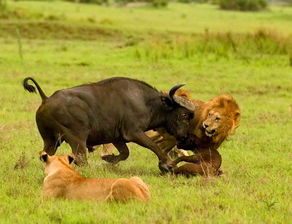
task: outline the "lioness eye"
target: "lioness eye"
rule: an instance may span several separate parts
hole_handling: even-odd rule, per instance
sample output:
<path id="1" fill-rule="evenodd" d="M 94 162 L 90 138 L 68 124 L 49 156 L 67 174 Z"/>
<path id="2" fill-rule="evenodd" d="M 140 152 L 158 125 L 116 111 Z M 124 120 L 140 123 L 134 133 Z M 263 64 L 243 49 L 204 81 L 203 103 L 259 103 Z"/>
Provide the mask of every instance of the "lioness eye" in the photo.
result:
<path id="1" fill-rule="evenodd" d="M 216 117 L 215 120 L 218 121 L 220 120 L 220 117 Z"/>

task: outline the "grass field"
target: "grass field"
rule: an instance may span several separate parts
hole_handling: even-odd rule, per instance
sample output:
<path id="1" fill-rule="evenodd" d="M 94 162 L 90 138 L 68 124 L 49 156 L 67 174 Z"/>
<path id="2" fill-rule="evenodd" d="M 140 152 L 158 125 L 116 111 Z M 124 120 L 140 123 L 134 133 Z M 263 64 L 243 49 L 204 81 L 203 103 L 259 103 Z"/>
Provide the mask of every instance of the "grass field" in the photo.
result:
<path id="1" fill-rule="evenodd" d="M 227 12 L 220 11 L 214 5 L 194 4 L 189 5 L 172 3 L 165 9 L 154 9 L 149 7 L 133 8 L 112 8 L 57 2 L 9 2 L 8 7 L 12 13 L 0 21 L 0 149 L 0 223 L 189 223 L 288 223 L 292 218 L 291 194 L 292 120 L 292 7 L 271 6 L 267 11 L 255 13 Z M 149 185 L 152 193 L 152 200 L 146 204 L 131 202 L 126 204 L 54 200 L 42 201 L 41 189 L 44 176 L 43 167 L 38 158 L 38 153 L 42 148 L 42 142 L 35 124 L 35 112 L 41 101 L 39 95 L 32 95 L 23 90 L 21 83 L 25 76 L 32 76 L 39 82 L 48 96 L 57 90 L 114 76 L 125 76 L 143 80 L 163 91 L 178 83 L 187 83 L 186 87 L 195 99 L 208 100 L 221 93 L 229 93 L 238 101 L 242 114 L 241 124 L 236 133 L 218 149 L 223 157 L 223 176 L 219 178 L 187 178 L 160 175 L 155 155 L 149 150 L 130 143 L 130 158 L 113 167 L 100 160 L 99 152 L 89 153 L 89 167 L 76 167 L 84 175 L 90 177 L 127 177 L 138 175 Z M 64 143 L 58 150 L 58 154 L 70 153 L 70 147 Z"/>

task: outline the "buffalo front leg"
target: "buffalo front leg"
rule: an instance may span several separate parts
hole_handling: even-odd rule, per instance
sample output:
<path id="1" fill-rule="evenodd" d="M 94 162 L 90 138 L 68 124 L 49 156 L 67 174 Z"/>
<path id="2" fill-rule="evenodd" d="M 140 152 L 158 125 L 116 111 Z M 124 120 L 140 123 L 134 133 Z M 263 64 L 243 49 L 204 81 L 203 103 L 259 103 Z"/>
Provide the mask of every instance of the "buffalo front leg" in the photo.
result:
<path id="1" fill-rule="evenodd" d="M 125 142 L 116 142 L 118 143 L 113 143 L 113 144 L 117 149 L 119 151 L 119 155 L 109 154 L 111 155 L 105 155 L 101 156 L 102 159 L 108 162 L 115 164 L 123 160 L 126 160 L 128 158 L 129 154 L 129 150 Z"/>
<path id="2" fill-rule="evenodd" d="M 163 172 L 169 172 L 173 169 L 173 165 L 171 160 L 166 153 L 163 152 L 156 143 L 151 140 L 144 132 L 137 132 L 131 136 L 129 140 L 134 142 L 140 145 L 149 149 L 153 152 L 155 153 L 159 160 L 159 169 Z"/>

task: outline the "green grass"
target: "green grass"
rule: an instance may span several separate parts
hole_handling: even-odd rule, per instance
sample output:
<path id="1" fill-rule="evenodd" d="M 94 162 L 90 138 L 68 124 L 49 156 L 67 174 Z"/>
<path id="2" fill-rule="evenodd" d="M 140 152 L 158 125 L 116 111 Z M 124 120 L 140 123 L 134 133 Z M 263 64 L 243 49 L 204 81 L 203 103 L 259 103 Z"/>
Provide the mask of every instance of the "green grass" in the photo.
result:
<path id="1" fill-rule="evenodd" d="M 196 4 L 170 4 L 166 9 L 156 9 L 149 7 L 133 8 L 99 7 L 90 5 L 74 4 L 57 2 L 57 3 L 44 2 L 36 4 L 33 2 L 11 2 L 9 5 L 19 10 L 21 14 L 27 15 L 23 11 L 28 8 L 30 12 L 34 12 L 36 18 L 41 17 L 48 18 L 51 16 L 56 19 L 72 21 L 81 24 L 88 22 L 88 20 L 104 27 L 117 27 L 123 30 L 130 30 L 136 32 L 146 32 L 144 31 L 163 32 L 166 30 L 170 32 L 182 32 L 186 33 L 193 32 L 201 32 L 207 29 L 218 31 L 228 31 L 233 30 L 239 32 L 244 32 L 263 27 L 276 29 L 282 32 L 292 31 L 291 23 L 292 7 L 274 6 L 265 11 L 256 13 L 248 12 L 224 11 L 218 10 L 218 6 L 214 5 Z"/>
<path id="2" fill-rule="evenodd" d="M 290 18 L 292 8 L 271 7 L 267 11 L 256 13 L 224 12 L 211 5 L 197 5 L 171 4 L 167 9 L 139 8 L 111 8 L 55 2 L 8 2 L 10 9 L 22 10 L 25 15 L 20 19 L 12 18 L 0 20 L 0 72 L 0 153 L 0 223 L 268 223 L 288 223 L 292 218 L 291 193 L 292 105 L 292 69 L 289 59 L 292 28 Z M 194 98 L 208 100 L 221 93 L 231 93 L 239 103 L 242 113 L 241 124 L 236 133 L 225 142 L 219 150 L 223 158 L 222 168 L 225 174 L 219 178 L 187 178 L 159 175 L 156 156 L 149 150 L 130 143 L 130 157 L 116 166 L 110 166 L 100 159 L 98 150 L 89 155 L 89 167 L 76 168 L 84 175 L 90 177 L 129 177 L 138 174 L 150 187 L 153 199 L 148 203 L 131 202 L 126 204 L 54 200 L 44 201 L 41 197 L 41 189 L 44 176 L 43 167 L 38 158 L 38 153 L 42 148 L 42 141 L 37 130 L 34 117 L 41 100 L 39 96 L 25 92 L 20 83 L 27 76 L 34 76 L 48 96 L 57 90 L 114 76 L 125 76 L 141 79 L 161 90 L 166 90 L 178 83 L 187 83 L 185 88 L 191 91 Z M 263 43 L 264 50 L 255 47 L 258 39 L 250 37 L 238 43 L 238 51 L 232 50 L 226 43 L 226 39 L 215 38 L 209 42 L 209 48 L 204 51 L 200 49 L 206 35 L 205 27 L 213 34 L 219 33 L 224 35 L 228 32 L 245 36 L 264 28 L 272 32 L 271 36 L 267 35 L 267 42 Z M 23 59 L 20 58 L 18 42 L 14 24 L 18 26 L 21 34 Z M 70 147 L 64 143 L 58 150 L 58 154 L 70 153 Z M 286 50 L 266 50 L 268 47 L 284 45 Z M 187 56 L 189 50 L 194 51 Z M 23 24 L 28 24 L 25 30 Z M 49 14 L 51 19 L 46 19 Z"/>

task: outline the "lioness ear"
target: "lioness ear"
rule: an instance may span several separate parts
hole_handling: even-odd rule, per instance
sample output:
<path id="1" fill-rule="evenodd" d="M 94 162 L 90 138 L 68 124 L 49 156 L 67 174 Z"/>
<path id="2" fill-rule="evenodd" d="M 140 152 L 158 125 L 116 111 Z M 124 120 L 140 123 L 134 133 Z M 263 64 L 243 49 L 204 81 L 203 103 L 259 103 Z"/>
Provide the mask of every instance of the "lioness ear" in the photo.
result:
<path id="1" fill-rule="evenodd" d="M 74 155 L 68 155 L 68 160 L 70 165 L 74 160 L 75 159 Z"/>
<path id="2" fill-rule="evenodd" d="M 40 160 L 44 162 L 47 162 L 48 158 L 48 154 L 45 152 L 41 152 L 40 155 Z"/>

